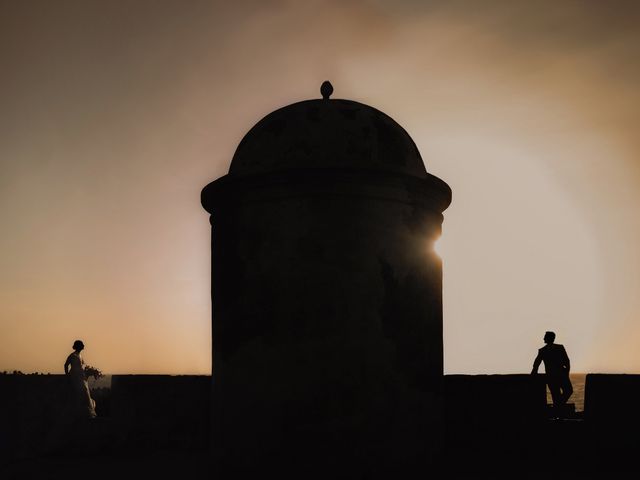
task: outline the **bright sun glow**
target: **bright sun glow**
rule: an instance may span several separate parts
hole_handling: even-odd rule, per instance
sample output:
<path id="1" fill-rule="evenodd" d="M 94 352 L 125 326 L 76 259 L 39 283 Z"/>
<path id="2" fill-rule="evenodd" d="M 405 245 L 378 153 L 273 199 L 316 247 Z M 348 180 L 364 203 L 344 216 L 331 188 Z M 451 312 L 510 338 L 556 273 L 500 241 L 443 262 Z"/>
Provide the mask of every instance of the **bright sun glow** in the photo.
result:
<path id="1" fill-rule="evenodd" d="M 443 255 L 443 250 L 442 237 L 440 237 L 434 242 L 433 247 L 433 251 L 440 257 L 444 256 Z"/>

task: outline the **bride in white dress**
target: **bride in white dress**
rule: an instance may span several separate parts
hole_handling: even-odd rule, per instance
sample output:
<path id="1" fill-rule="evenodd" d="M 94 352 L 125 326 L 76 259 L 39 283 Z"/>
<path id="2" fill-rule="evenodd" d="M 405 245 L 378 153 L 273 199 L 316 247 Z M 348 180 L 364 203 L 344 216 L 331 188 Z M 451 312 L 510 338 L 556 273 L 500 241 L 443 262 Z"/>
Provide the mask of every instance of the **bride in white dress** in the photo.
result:
<path id="1" fill-rule="evenodd" d="M 69 355 L 64 365 L 65 374 L 69 377 L 72 388 L 73 403 L 79 417 L 96 418 L 95 405 L 95 401 L 91 398 L 90 391 L 84 368 L 84 361 L 81 355 L 81 351 L 85 348 L 82 341 L 76 340 L 73 345 L 74 352 Z"/>

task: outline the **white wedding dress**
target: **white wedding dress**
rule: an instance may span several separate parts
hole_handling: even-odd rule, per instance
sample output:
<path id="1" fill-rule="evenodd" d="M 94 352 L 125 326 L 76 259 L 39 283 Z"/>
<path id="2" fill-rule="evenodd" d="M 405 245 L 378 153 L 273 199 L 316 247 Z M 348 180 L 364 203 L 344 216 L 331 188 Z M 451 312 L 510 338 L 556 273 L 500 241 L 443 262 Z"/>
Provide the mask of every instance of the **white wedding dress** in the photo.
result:
<path id="1" fill-rule="evenodd" d="M 84 371 L 84 361 L 80 353 L 74 352 L 68 356 L 67 362 L 70 366 L 69 374 L 70 382 L 72 387 L 73 403 L 78 416 L 90 418 L 96 417 L 95 406 L 95 401 L 91 398 L 89 386 Z"/>

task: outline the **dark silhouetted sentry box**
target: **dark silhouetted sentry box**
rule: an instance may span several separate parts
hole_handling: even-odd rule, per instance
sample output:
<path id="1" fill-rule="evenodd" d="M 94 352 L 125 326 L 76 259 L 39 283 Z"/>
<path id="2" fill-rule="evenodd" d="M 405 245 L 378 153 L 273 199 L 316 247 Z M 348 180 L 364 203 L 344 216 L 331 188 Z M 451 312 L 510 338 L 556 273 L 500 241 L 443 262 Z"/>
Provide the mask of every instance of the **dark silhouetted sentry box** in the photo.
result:
<path id="1" fill-rule="evenodd" d="M 406 131 L 386 114 L 359 102 L 329 99 L 332 88 L 326 81 L 322 89 L 323 98 L 291 104 L 264 117 L 246 134 L 237 149 L 227 175 L 207 185 L 202 192 L 202 206 L 211 213 L 212 239 L 213 360 L 213 445 L 215 462 L 223 469 L 291 468 L 307 478 L 320 469 L 349 475 L 429 465 L 442 450 L 443 408 L 442 265 L 432 246 L 441 233 L 442 213 L 452 200 L 450 186 L 427 172 L 418 149 Z"/>

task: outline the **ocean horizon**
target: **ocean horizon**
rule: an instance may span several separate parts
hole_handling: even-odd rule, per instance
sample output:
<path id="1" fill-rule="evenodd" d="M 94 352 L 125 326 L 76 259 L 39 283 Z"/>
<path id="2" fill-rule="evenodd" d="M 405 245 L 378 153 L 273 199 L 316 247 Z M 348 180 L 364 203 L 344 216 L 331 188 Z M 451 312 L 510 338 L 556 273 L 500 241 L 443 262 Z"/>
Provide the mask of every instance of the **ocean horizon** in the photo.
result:
<path id="1" fill-rule="evenodd" d="M 584 411 L 584 395 L 586 376 L 588 374 L 582 373 L 570 373 L 570 379 L 574 390 L 572 395 L 567 402 L 574 403 L 576 411 Z M 551 395 L 549 390 L 547 386 L 547 403 L 552 403 Z"/>

